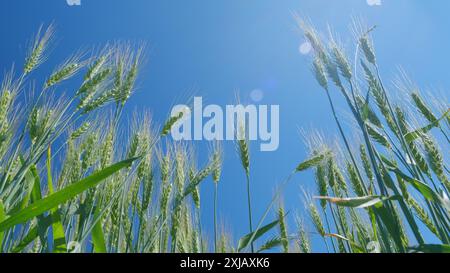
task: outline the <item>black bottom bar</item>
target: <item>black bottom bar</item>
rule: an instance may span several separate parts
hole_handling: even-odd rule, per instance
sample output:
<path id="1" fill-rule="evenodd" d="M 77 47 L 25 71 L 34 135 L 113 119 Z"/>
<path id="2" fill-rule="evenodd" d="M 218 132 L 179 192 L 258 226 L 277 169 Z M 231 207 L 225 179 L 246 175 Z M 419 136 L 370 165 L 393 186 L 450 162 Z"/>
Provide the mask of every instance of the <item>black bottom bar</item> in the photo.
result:
<path id="1" fill-rule="evenodd" d="M 443 254 L 0 254 L 0 263 L 4 269 L 5 263 L 10 263 L 11 268 L 18 268 L 30 267 L 30 269 L 55 269 L 59 271 L 65 269 L 91 271 L 93 265 L 103 270 L 125 270 L 130 273 L 135 272 L 163 272 L 167 273 L 178 272 L 311 272 L 329 270 L 341 270 L 369 268 L 391 271 L 397 269 L 404 269 L 405 265 L 412 266 L 419 266 L 424 264 L 426 259 L 434 259 L 438 262 L 446 262 L 446 258 L 450 257 Z"/>

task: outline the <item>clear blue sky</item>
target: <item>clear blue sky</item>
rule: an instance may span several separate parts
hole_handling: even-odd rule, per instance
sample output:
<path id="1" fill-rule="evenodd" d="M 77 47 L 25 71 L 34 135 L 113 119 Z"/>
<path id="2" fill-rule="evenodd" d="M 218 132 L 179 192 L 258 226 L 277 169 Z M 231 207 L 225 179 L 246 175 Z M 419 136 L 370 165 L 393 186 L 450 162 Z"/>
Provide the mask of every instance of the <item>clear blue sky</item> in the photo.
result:
<path id="1" fill-rule="evenodd" d="M 40 71 L 49 71 L 69 54 L 80 47 L 86 48 L 115 40 L 145 41 L 148 45 L 148 62 L 140 76 L 138 89 L 128 104 L 128 109 L 149 109 L 160 123 L 168 114 L 173 104 L 182 102 L 194 94 L 201 96 L 208 103 L 223 105 L 233 103 L 237 89 L 243 102 L 250 102 L 249 93 L 257 88 L 264 92 L 263 104 L 280 104 L 280 147 L 276 152 L 260 153 L 257 145 L 253 145 L 251 153 L 253 198 L 256 218 L 260 217 L 273 194 L 275 185 L 289 173 L 307 155 L 298 128 L 316 128 L 325 132 L 328 137 L 334 137 L 337 133 L 323 92 L 318 88 L 310 71 L 310 57 L 299 54 L 298 47 L 305 40 L 295 26 L 292 11 L 308 17 L 323 31 L 329 23 L 345 44 L 350 45 L 352 36 L 348 31 L 352 16 L 360 16 L 370 25 L 379 25 L 374 36 L 380 64 L 386 80 L 390 81 L 400 64 L 422 86 L 445 90 L 450 87 L 450 70 L 448 65 L 450 41 L 449 1 L 395 0 L 382 0 L 382 6 L 369 6 L 365 0 L 342 0 L 338 1 L 320 0 L 224 0 L 220 1 L 194 0 L 135 0 L 129 1 L 107 0 L 81 0 L 81 6 L 68 6 L 65 0 L 31 1 L 17 0 L 0 2 L 0 66 L 2 74 L 14 62 L 20 67 L 26 51 L 26 43 L 41 23 L 55 23 L 57 27 L 57 44 L 48 63 Z M 232 143 L 227 143 L 219 204 L 220 217 L 232 230 L 235 240 L 247 232 L 245 181 Z M 295 177 L 285 192 L 283 199 L 287 210 L 302 212 L 300 184 L 314 189 L 314 182 L 310 173 Z M 202 188 L 203 222 L 207 231 L 212 231 L 212 183 L 208 182 Z M 199 143 L 202 152 L 206 150 L 205 143 Z M 344 110 L 344 104 L 339 104 L 339 109 Z"/>

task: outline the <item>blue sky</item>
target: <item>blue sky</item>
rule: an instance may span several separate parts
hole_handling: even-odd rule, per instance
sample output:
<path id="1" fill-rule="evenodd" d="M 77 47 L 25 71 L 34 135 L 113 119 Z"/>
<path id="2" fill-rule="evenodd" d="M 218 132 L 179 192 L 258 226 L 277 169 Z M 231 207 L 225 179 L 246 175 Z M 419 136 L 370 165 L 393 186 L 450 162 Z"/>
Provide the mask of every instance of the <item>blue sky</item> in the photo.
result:
<path id="1" fill-rule="evenodd" d="M 138 89 L 127 105 L 130 114 L 133 109 L 149 109 L 156 121 L 163 121 L 174 104 L 181 103 L 193 95 L 202 96 L 205 102 L 223 105 L 235 103 L 236 91 L 243 102 L 250 102 L 250 91 L 257 89 L 262 90 L 264 96 L 260 104 L 280 104 L 280 146 L 276 152 L 259 153 L 259 145 L 252 145 L 251 173 L 255 218 L 259 218 L 272 197 L 275 186 L 308 154 L 299 133 L 299 128 L 324 130 L 326 137 L 334 137 L 337 133 L 324 94 L 318 87 L 310 71 L 310 56 L 299 54 L 299 46 L 305 41 L 296 27 L 292 12 L 308 17 L 322 31 L 329 24 L 345 44 L 352 48 L 352 34 L 348 31 L 352 16 L 360 16 L 370 25 L 378 25 L 374 37 L 379 62 L 385 79 L 390 83 L 400 64 L 420 86 L 449 95 L 447 89 L 450 85 L 450 71 L 448 67 L 448 49 L 450 45 L 448 10 L 450 5 L 449 1 L 382 0 L 382 6 L 369 6 L 365 0 L 342 0 L 338 1 L 318 0 L 230 0 L 224 1 L 188 0 L 129 1 L 109 0 L 81 0 L 81 6 L 69 6 L 65 0 L 32 1 L 17 0 L 0 2 L 0 66 L 2 74 L 14 62 L 20 67 L 26 51 L 27 42 L 40 25 L 54 22 L 57 27 L 57 44 L 49 60 L 39 71 L 49 71 L 73 51 L 118 40 L 144 41 L 148 46 L 148 61 L 140 76 Z M 247 232 L 245 179 L 232 143 L 227 143 L 222 181 L 220 187 L 219 214 L 236 239 Z M 302 204 L 300 186 L 315 188 L 311 174 L 303 174 L 295 177 L 286 190 L 283 199 L 287 210 L 300 212 Z M 207 231 L 212 231 L 212 185 L 210 181 L 202 187 L 203 223 Z M 201 153 L 207 150 L 206 143 L 198 143 Z M 337 96 L 338 109 L 345 110 L 344 105 Z"/>

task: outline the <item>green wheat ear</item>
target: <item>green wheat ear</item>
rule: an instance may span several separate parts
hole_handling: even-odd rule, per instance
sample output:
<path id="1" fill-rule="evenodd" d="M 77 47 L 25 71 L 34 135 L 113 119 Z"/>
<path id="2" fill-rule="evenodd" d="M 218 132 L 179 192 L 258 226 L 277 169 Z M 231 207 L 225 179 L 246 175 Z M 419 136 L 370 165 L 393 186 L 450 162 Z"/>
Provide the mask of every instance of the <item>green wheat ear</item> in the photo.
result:
<path id="1" fill-rule="evenodd" d="M 428 161 L 430 167 L 436 175 L 438 178 L 444 185 L 447 189 L 448 191 L 450 188 L 450 182 L 447 177 L 444 170 L 444 162 L 443 157 L 438 146 L 436 142 L 432 137 L 425 135 L 422 138 Z"/>
<path id="2" fill-rule="evenodd" d="M 323 164 L 319 164 L 316 169 L 316 173 L 315 174 L 316 180 L 318 187 L 318 191 L 321 197 L 322 196 L 327 196 L 328 194 L 328 186 L 325 167 Z M 327 204 L 325 200 L 320 200 L 320 203 L 323 209 L 325 209 Z"/>
<path id="3" fill-rule="evenodd" d="M 29 50 L 29 52 L 24 65 L 24 74 L 28 74 L 35 69 L 47 59 L 46 55 L 50 44 L 53 38 L 54 34 L 54 25 L 49 25 L 45 31 L 40 27 L 32 44 Z"/>
<path id="4" fill-rule="evenodd" d="M 45 83 L 44 85 L 44 89 L 46 89 L 57 84 L 70 78 L 76 74 L 84 65 L 82 61 L 80 60 L 80 56 L 75 55 L 75 56 L 69 58 L 65 63 L 61 65 L 53 72 Z"/>
<path id="5" fill-rule="evenodd" d="M 313 224 L 316 230 L 319 234 L 320 236 L 324 237 L 326 233 L 325 230 L 323 223 L 318 210 L 317 209 L 317 208 L 312 201 L 311 201 L 308 206 L 309 206 L 309 213 Z"/>
<path id="6" fill-rule="evenodd" d="M 298 221 L 300 222 L 297 224 L 299 228 L 298 243 L 300 250 L 300 252 L 305 253 L 311 253 L 311 247 L 309 238 L 305 230 L 304 225 L 302 221 Z"/>
<path id="7" fill-rule="evenodd" d="M 278 217 L 280 233 L 280 236 L 283 249 L 284 252 L 287 253 L 289 252 L 289 241 L 287 227 L 285 219 L 286 215 L 283 207 L 281 205 L 278 210 Z"/>
<path id="8" fill-rule="evenodd" d="M 237 142 L 238 150 L 241 161 L 242 166 L 244 169 L 247 175 L 249 174 L 250 166 L 250 156 L 249 152 L 248 141 L 246 135 L 245 129 L 243 124 L 240 124 L 239 126 L 237 138 L 238 138 Z"/>
<path id="9" fill-rule="evenodd" d="M 326 90 L 328 90 L 328 84 L 327 77 L 324 66 L 323 65 L 321 59 L 316 57 L 314 60 L 313 65 L 313 71 L 317 81 L 321 87 L 325 89 Z"/>
<path id="10" fill-rule="evenodd" d="M 376 58 L 373 46 L 367 34 L 363 36 L 362 36 L 359 41 L 363 52 L 368 62 L 372 64 L 376 64 Z"/>
<path id="11" fill-rule="evenodd" d="M 332 52 L 334 60 L 341 73 L 342 76 L 349 81 L 351 80 L 352 76 L 352 69 L 348 60 L 348 59 L 342 49 L 335 43 L 333 43 L 332 46 Z"/>
<path id="12" fill-rule="evenodd" d="M 180 111 L 179 113 L 175 115 L 170 117 L 165 123 L 163 127 L 161 132 L 161 136 L 167 136 L 170 131 L 175 124 L 184 117 L 184 112 Z"/>
<path id="13" fill-rule="evenodd" d="M 433 123 L 437 121 L 438 119 L 433 113 L 429 107 L 426 104 L 420 95 L 417 91 L 416 91 L 411 94 L 411 96 L 413 101 L 415 105 L 421 114 L 431 123 Z"/>

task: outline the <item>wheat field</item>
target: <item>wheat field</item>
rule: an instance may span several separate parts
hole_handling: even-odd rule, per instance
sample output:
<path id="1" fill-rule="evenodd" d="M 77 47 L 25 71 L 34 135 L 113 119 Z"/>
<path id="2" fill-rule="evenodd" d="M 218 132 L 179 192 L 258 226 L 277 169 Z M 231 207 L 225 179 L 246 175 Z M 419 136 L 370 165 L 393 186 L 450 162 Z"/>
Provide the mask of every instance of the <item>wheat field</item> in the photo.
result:
<path id="1" fill-rule="evenodd" d="M 333 37 L 325 38 L 308 23 L 296 17 L 298 25 L 313 48 L 314 56 L 311 61 L 311 76 L 317 79 L 317 92 L 323 92 L 323 100 L 330 105 L 330 115 L 339 130 L 325 136 L 313 133 L 306 136 L 310 157 L 292 163 L 296 168 L 282 181 L 262 216 L 252 214 L 252 162 L 250 146 L 246 137 L 235 142 L 242 169 L 243 190 L 247 195 L 248 233 L 235 241 L 217 223 L 217 199 L 220 195 L 221 173 L 235 170 L 222 170 L 223 149 L 220 143 L 212 143 L 208 162 L 199 162 L 193 145 L 171 141 L 169 131 L 183 116 L 183 112 L 169 118 L 162 125 L 154 124 L 148 113 L 136 113 L 131 121 L 124 122 L 123 110 L 134 90 L 136 81 L 145 62 L 145 46 L 128 43 L 110 44 L 98 49 L 69 56 L 44 79 L 34 79 L 34 73 L 51 55 L 49 50 L 55 37 L 54 26 L 41 27 L 34 37 L 21 69 L 12 68 L 3 78 L 0 93 L 0 253 L 16 252 L 39 253 L 46 252 L 129 253 L 274 252 L 316 253 L 318 246 L 311 243 L 311 236 L 321 237 L 327 252 L 347 253 L 392 252 L 450 252 L 450 185 L 444 150 L 448 151 L 450 118 L 448 103 L 433 104 L 409 81 L 397 85 L 405 95 L 401 101 L 394 100 L 382 79 L 371 35 L 375 28 L 356 27 L 354 32 L 356 49 L 355 62 Z M 308 214 L 297 217 L 286 212 L 280 201 L 285 185 L 304 172 L 313 172 L 317 191 L 305 193 L 298 210 L 306 210 Z M 200 188 L 205 183 L 214 183 L 214 231 L 210 237 L 202 230 Z M 335 96 L 344 98 L 354 126 L 352 131 L 346 130 L 335 106 Z M 75 81 L 78 74 L 83 77 L 77 89 L 67 96 L 58 91 L 68 81 Z M 430 243 L 423 237 L 424 232 L 433 234 L 441 243 Z M 29 83 L 42 81 L 42 87 Z M 335 135 L 340 139 L 330 142 Z"/>

